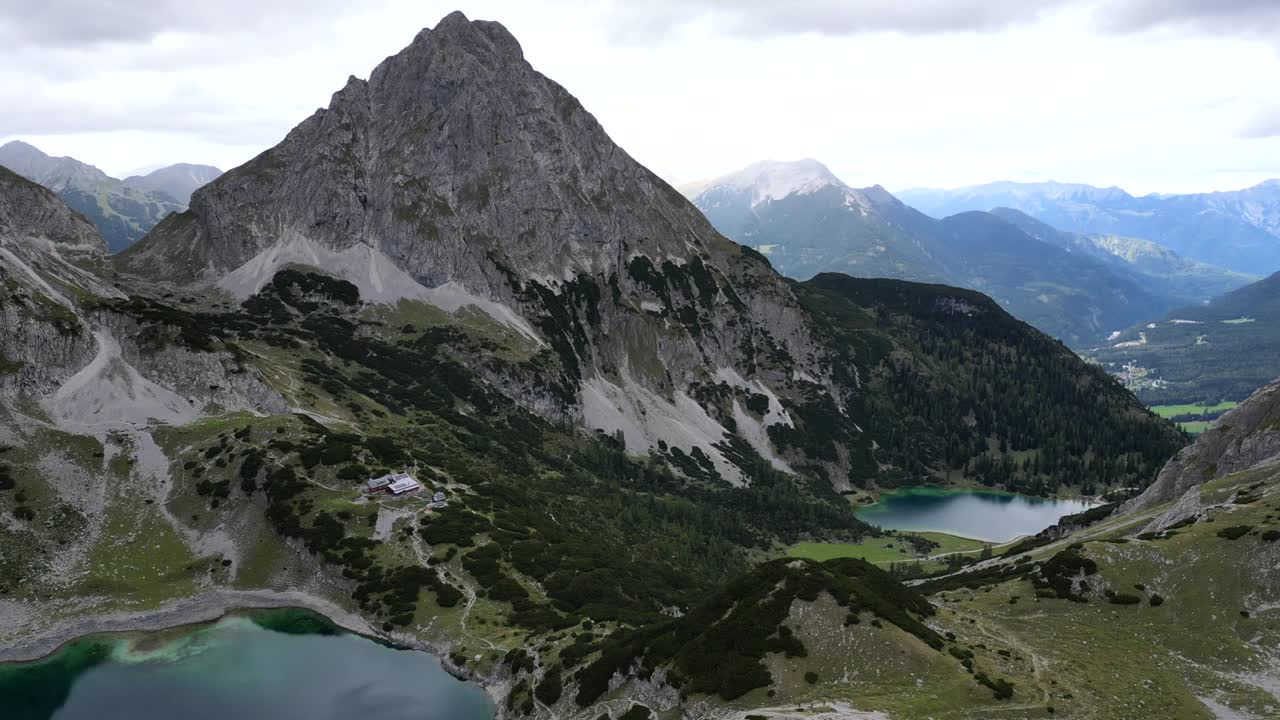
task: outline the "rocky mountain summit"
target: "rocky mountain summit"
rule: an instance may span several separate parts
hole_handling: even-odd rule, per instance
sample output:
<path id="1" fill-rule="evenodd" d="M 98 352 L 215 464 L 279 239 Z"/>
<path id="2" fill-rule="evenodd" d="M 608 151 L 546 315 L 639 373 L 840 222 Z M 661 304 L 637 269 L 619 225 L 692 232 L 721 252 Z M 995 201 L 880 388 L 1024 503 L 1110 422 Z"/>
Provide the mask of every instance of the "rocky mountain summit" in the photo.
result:
<path id="1" fill-rule="evenodd" d="M 516 393 L 529 405 L 624 437 L 628 448 L 642 452 L 662 442 L 702 450 L 724 471 L 732 472 L 720 449 L 726 431 L 688 398 L 692 384 L 727 382 L 738 390 L 774 397 L 793 382 L 830 389 L 821 347 L 786 285 L 759 257 L 722 238 L 684 198 L 615 145 L 593 117 L 565 89 L 530 68 L 514 38 L 502 26 L 453 13 L 375 69 L 367 81 L 352 78 L 324 108 L 293 130 L 282 143 L 195 193 L 189 211 L 175 215 L 119 258 L 118 267 L 140 277 L 222 289 L 242 300 L 260 290 L 282 267 L 306 263 L 356 285 L 363 300 L 390 304 L 403 299 L 423 301 L 450 312 L 473 306 L 526 339 L 532 346 L 553 348 L 563 391 L 527 387 Z M 764 423 L 791 421 L 775 398 Z M 771 457 L 767 442 L 755 441 L 756 451 Z M 764 426 L 741 434 L 764 439 Z"/>
<path id="2" fill-rule="evenodd" d="M 597 122 L 566 90 L 530 67 L 515 39 L 501 26 L 453 13 L 374 69 L 368 80 L 354 78 L 275 147 L 195 192 L 189 211 L 169 217 L 140 243 L 113 259 L 116 269 L 145 283 L 171 284 L 173 292 L 224 292 L 242 303 L 269 286 L 280 271 L 303 265 L 355 286 L 362 302 L 391 306 L 420 302 L 452 315 L 478 313 L 517 341 L 537 372 L 476 362 L 504 395 L 545 418 L 603 432 L 637 453 L 687 452 L 733 484 L 745 482 L 756 462 L 784 472 L 810 466 L 844 489 L 879 467 L 863 410 L 864 375 L 833 370 L 834 347 L 816 332 L 812 313 L 761 255 L 723 238 L 688 201 L 616 146 Z M 786 168 L 773 164 L 750 169 L 724 185 L 748 205 L 835 192 L 873 218 L 872 207 L 906 209 L 881 189 L 852 192 L 815 161 Z M 809 443 L 815 431 L 830 442 Z"/>

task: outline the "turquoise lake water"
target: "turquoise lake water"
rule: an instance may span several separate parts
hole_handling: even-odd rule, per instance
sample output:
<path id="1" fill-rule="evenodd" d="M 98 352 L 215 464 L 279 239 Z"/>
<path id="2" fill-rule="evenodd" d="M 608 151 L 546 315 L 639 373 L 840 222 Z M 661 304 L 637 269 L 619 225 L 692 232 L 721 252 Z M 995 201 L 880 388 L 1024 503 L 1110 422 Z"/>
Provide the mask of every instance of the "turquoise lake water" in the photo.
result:
<path id="1" fill-rule="evenodd" d="M 313 616 L 277 614 L 227 618 L 215 624 L 156 636 L 108 636 L 78 640 L 37 663 L 0 665 L 0 717 L 10 720 L 491 720 L 494 710 L 485 691 L 453 677 L 428 653 L 394 649 L 359 636 L 342 633 Z"/>
<path id="2" fill-rule="evenodd" d="M 877 503 L 860 509 L 856 514 L 860 519 L 886 529 L 913 531 L 935 531 L 998 543 L 1038 532 L 1054 524 L 1062 516 L 1081 512 L 1091 506 L 1079 500 L 1053 500 L 996 492 L 920 488 L 900 490 L 882 495 Z"/>

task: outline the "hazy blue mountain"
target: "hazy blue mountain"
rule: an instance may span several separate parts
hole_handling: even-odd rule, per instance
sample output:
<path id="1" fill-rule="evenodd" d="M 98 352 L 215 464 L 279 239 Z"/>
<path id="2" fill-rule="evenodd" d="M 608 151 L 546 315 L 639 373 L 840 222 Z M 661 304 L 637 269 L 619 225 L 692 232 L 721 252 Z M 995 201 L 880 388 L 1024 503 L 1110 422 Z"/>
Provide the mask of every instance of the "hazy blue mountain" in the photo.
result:
<path id="1" fill-rule="evenodd" d="M 860 277 L 882 277 L 942 283 L 979 290 L 993 297 L 1012 314 L 1075 347 L 1095 345 L 1112 332 L 1155 316 L 1186 301 L 1151 292 L 1134 272 L 1114 270 L 1107 261 L 1036 237 L 994 214 L 972 212 L 936 220 L 908 206 L 879 186 L 857 189 L 845 185 L 818 161 L 805 160 L 791 163 L 762 162 L 703 185 L 693 200 L 721 232 L 764 253 L 781 273 L 803 280 L 828 270 Z"/>
<path id="2" fill-rule="evenodd" d="M 915 189 L 899 193 L 904 201 L 937 218 L 964 211 L 1007 207 L 1019 210 L 1061 230 L 1142 238 L 1157 242 L 1183 257 L 1245 273 L 1272 272 L 1280 268 L 1280 180 L 1270 180 L 1253 187 L 1237 191 L 1181 195 L 1148 195 L 1137 198 L 1117 187 L 1101 188 L 1081 184 L 1000 182 L 951 190 Z"/>
<path id="3" fill-rule="evenodd" d="M 111 177 L 98 168 L 70 157 L 51 157 L 28 143 L 13 141 L 0 146 L 0 164 L 18 174 L 57 193 L 70 207 L 84 215 L 97 226 L 112 252 L 123 250 L 138 240 L 168 214 L 186 209 L 190 184 L 217 169 L 204 166 L 185 166 L 191 171 L 164 168 L 148 175 L 124 181 Z"/>
<path id="4" fill-rule="evenodd" d="M 180 163 L 158 169 L 145 175 L 136 175 L 125 178 L 123 182 L 126 186 L 138 188 L 147 191 L 160 192 L 181 203 L 187 205 L 193 192 L 221 175 L 222 171 L 214 166 Z"/>
<path id="5" fill-rule="evenodd" d="M 1186 304 L 1200 303 L 1258 280 L 1258 276 L 1241 273 L 1183 258 L 1171 250 L 1148 240 L 1112 235 L 1061 231 L 1020 211 L 1002 207 L 990 211 L 995 215 L 1016 226 L 1034 237 L 1071 251 L 1083 253 L 1101 260 L 1118 273 L 1128 276 L 1150 291 Z"/>

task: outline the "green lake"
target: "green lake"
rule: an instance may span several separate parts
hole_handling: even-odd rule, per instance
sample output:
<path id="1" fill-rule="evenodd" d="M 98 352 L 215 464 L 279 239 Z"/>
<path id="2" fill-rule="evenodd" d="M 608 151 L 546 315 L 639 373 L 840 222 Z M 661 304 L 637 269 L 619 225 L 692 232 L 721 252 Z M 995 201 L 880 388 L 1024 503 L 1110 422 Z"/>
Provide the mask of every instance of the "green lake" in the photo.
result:
<path id="1" fill-rule="evenodd" d="M 51 656 L 32 663 L 0 665 L 0 717 L 10 720 L 391 720 L 491 720 L 494 710 L 483 689 L 449 675 L 433 655 L 392 648 L 359 636 L 342 632 L 320 617 L 301 611 L 273 611 L 229 617 L 216 623 L 159 633 L 97 636 L 71 642 Z"/>
<path id="2" fill-rule="evenodd" d="M 997 543 L 1005 542 L 1022 535 L 1034 534 L 1056 523 L 1060 517 L 1084 511 L 1091 505 L 1079 500 L 1052 500 L 992 491 L 940 489 L 936 488 L 908 488 L 881 495 L 877 503 L 858 509 L 857 516 L 862 520 L 885 529 L 909 531 L 934 531 Z"/>

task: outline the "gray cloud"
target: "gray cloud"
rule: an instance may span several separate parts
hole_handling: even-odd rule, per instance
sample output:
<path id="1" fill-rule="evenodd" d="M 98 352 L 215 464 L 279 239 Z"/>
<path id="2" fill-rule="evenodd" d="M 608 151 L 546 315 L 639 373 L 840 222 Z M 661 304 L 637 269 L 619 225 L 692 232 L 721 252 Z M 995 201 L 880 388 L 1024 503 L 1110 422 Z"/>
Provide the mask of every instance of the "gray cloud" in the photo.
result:
<path id="1" fill-rule="evenodd" d="M 837 36 L 889 31 L 917 35 L 958 32 L 992 32 L 1034 22 L 1049 12 L 1071 7 L 1086 9 L 1096 27 L 1104 31 L 1119 34 L 1147 31 L 1158 27 L 1179 26 L 1218 34 L 1270 36 L 1280 31 L 1280 3 L 1275 0 L 899 0 L 794 0 L 785 3 L 774 0 L 650 0 L 643 2 L 615 0 L 617 34 L 634 39 L 649 39 L 696 20 L 709 19 L 733 33 L 748 36 L 772 36 L 808 33 Z"/>
<path id="2" fill-rule="evenodd" d="M 1280 105 L 1256 113 L 1254 117 L 1244 125 L 1238 133 L 1239 137 L 1247 139 L 1259 139 L 1280 137 Z"/>
<path id="3" fill-rule="evenodd" d="M 1135 32 L 1161 27 L 1185 27 L 1218 34 L 1243 35 L 1270 35 L 1280 32 L 1280 4 L 1275 0 L 1112 0 L 1101 5 L 1094 14 L 1095 21 L 1103 28 L 1115 32 Z"/>
<path id="4" fill-rule="evenodd" d="M 894 31 L 910 34 L 928 34 L 958 31 L 994 31 L 1013 25 L 1034 21 L 1046 11 L 1073 4 L 1079 0 L 897 0 L 893 2 L 878 0 L 794 0 L 787 2 L 772 0 L 656 0 L 640 3 L 621 0 L 616 8 L 620 34 L 637 38 L 663 34 L 691 20 L 709 17 L 736 34 L 755 36 L 813 33 L 835 36 L 885 31 Z"/>
<path id="5" fill-rule="evenodd" d="M 200 34 L 249 33 L 285 23 L 298 23 L 319 15 L 330 17 L 358 7 L 364 3 L 341 0 L 222 0 L 218 2 L 204 2 L 189 0 L 0 0 L 0 39 L 8 46 L 32 46 L 56 48 L 88 47 L 108 43 L 146 43 L 165 31 Z"/>
<path id="6" fill-rule="evenodd" d="M 34 102 L 16 93 L 0 91 L 0 105 L 10 108 L 3 113 L 3 135 L 53 135 L 131 130 L 148 131 L 179 131 L 195 134 L 211 141 L 235 144 L 276 142 L 281 134 L 281 129 L 302 120 L 304 115 L 286 117 L 252 116 L 234 107 L 222 109 L 221 99 L 200 93 L 186 93 L 149 100 L 141 97 L 125 106 L 110 103 L 92 104 L 69 98 L 45 98 Z"/>
<path id="7" fill-rule="evenodd" d="M 269 144 L 328 97 L 354 67 L 337 72 L 309 52 L 332 41 L 348 14 L 378 4 L 332 0 L 222 0 L 213 3 L 182 0 L 0 0 L 0 135 L 49 135 L 125 131 L 186 133 L 209 142 L 242 145 Z M 289 82 L 264 100 L 263 84 L 255 73 L 265 66 L 274 69 L 276 83 Z M 178 34 L 175 39 L 157 40 L 166 34 Z"/>

